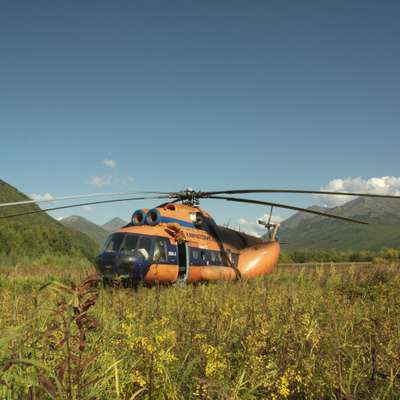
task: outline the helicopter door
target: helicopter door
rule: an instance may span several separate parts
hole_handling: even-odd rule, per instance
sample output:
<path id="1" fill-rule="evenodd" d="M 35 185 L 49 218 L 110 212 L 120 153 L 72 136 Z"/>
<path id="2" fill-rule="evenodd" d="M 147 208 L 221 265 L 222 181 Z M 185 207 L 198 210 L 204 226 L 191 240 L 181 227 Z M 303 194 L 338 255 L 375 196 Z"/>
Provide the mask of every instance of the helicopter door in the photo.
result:
<path id="1" fill-rule="evenodd" d="M 187 242 L 181 242 L 177 244 L 178 256 L 178 265 L 179 269 L 178 274 L 178 280 L 186 280 L 188 275 L 189 265 L 189 251 Z"/>

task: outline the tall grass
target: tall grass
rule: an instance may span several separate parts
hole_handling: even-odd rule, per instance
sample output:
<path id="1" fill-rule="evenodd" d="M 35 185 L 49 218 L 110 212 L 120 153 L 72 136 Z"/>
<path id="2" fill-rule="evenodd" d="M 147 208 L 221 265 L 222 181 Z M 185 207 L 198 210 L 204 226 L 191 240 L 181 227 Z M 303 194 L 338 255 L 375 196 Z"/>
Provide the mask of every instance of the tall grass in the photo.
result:
<path id="1" fill-rule="evenodd" d="M 136 292 L 130 289 L 92 288 L 89 283 L 79 284 L 91 269 L 37 267 L 41 271 L 0 269 L 0 399 L 29 399 L 240 399 L 400 399 L 400 268 L 396 265 L 356 266 L 279 266 L 270 276 L 249 281 L 203 285 L 141 288 Z"/>

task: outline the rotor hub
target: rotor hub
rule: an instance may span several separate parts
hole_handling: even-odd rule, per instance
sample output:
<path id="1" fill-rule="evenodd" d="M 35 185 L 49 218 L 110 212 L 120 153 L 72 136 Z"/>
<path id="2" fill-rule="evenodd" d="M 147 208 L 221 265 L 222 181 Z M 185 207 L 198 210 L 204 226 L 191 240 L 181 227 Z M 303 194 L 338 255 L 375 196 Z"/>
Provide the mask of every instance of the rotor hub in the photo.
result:
<path id="1" fill-rule="evenodd" d="M 201 192 L 194 191 L 191 187 L 186 189 L 176 193 L 172 193 L 171 197 L 176 198 L 181 201 L 184 204 L 192 206 L 196 206 L 199 205 L 199 200 L 201 196 Z"/>

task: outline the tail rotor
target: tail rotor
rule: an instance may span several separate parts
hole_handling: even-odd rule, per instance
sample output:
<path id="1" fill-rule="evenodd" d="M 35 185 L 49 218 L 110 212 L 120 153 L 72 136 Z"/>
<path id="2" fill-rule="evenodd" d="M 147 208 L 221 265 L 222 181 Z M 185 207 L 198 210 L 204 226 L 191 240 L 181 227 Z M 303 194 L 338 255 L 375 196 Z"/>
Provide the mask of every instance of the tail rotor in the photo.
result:
<path id="1" fill-rule="evenodd" d="M 269 241 L 270 240 L 275 240 L 276 238 L 277 231 L 280 225 L 276 223 L 272 223 L 272 218 L 274 206 L 272 204 L 270 210 L 269 214 L 268 221 L 266 221 L 262 219 L 258 219 L 258 224 L 264 226 L 266 230 L 267 228 L 268 234 Z"/>

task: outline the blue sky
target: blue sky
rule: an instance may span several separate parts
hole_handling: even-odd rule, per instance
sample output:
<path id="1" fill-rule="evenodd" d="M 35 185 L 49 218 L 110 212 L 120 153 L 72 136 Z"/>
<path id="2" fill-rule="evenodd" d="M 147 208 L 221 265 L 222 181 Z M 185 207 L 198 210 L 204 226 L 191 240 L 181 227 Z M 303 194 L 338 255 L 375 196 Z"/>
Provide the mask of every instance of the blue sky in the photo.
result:
<path id="1" fill-rule="evenodd" d="M 54 196 L 105 191 L 146 190 L 178 190 L 189 186 L 198 189 L 258 187 L 320 188 L 337 178 L 399 177 L 400 114 L 400 1 L 192 1 L 188 0 L 154 1 L 12 1 L 0 2 L 0 177 L 29 195 L 49 193 Z M 252 221 L 267 211 L 256 206 L 224 204 L 209 200 L 202 206 L 213 213 L 219 222 L 245 220 Z M 101 224 L 114 216 L 126 218 L 137 208 L 156 204 L 138 203 L 98 206 L 91 210 L 77 209 L 73 211 Z M 318 201 L 311 197 L 273 195 L 264 198 L 306 206 Z M 103 160 L 115 160 L 116 166 L 105 165 Z M 56 212 L 54 216 L 65 216 L 72 212 Z M 106 183 L 99 188 L 90 183 Z M 290 214 L 276 211 L 282 218 Z"/>

